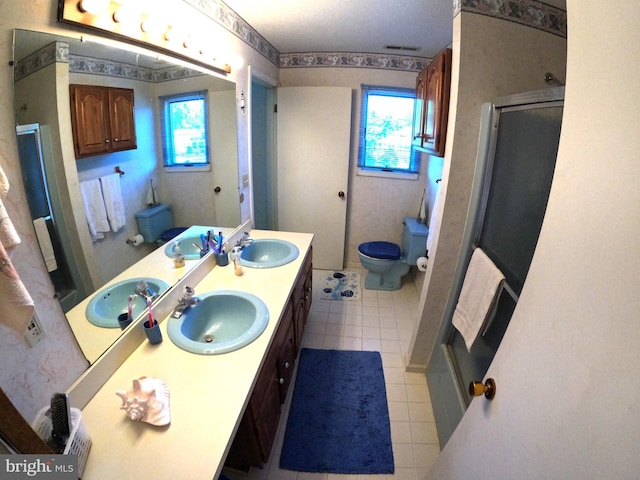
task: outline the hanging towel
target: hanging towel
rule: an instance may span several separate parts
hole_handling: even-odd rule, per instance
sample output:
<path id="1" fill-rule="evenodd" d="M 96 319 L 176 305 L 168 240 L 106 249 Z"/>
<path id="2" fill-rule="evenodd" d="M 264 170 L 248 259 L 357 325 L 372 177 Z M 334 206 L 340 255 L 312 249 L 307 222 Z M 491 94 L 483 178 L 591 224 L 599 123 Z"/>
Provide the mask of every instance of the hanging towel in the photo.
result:
<path id="1" fill-rule="evenodd" d="M 14 247 L 20 243 L 20 239 L 8 215 L 3 202 L 8 193 L 9 187 L 9 182 L 1 166 L 0 167 L 0 242 L 3 244 L 6 251 L 10 251 Z"/>
<path id="2" fill-rule="evenodd" d="M 58 267 L 53 247 L 45 219 L 43 217 L 33 220 L 36 236 L 48 272 L 56 271 Z"/>
<path id="3" fill-rule="evenodd" d="M 481 330 L 485 331 L 488 323 L 492 321 L 500 291 L 505 278 L 501 271 L 497 268 L 488 256 L 480 248 L 476 248 L 473 254 L 467 270 L 458 302 L 453 315 L 453 324 L 463 336 L 466 346 L 469 352 Z"/>
<path id="4" fill-rule="evenodd" d="M 112 231 L 116 232 L 125 225 L 126 220 L 123 201 L 121 193 L 120 180 L 120 173 L 114 173 L 109 175 L 101 177 L 99 179 L 102 186 L 102 191 L 108 220 Z"/>
<path id="5" fill-rule="evenodd" d="M 24 333 L 34 313 L 34 302 L 19 277 L 2 242 L 0 242 L 0 299 L 0 323 L 1 323 L 11 328 L 20 334 Z"/>
<path id="6" fill-rule="evenodd" d="M 433 242 L 433 238 L 437 230 L 436 225 L 441 199 L 441 189 L 439 189 L 437 194 L 434 200 L 431 210 L 428 233 L 426 244 L 426 248 L 429 258 L 432 254 Z"/>
<path id="7" fill-rule="evenodd" d="M 99 179 L 94 179 L 80 182 L 81 193 L 84 201 L 85 212 L 90 233 L 93 242 L 98 240 L 104 238 L 103 232 L 109 232 L 109 227 Z"/>

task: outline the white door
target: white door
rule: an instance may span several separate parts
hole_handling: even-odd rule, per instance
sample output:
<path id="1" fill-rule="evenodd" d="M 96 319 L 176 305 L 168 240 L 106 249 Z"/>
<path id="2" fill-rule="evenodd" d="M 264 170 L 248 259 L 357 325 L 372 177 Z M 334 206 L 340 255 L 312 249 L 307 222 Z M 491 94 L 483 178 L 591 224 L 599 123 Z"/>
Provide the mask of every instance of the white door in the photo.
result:
<path id="1" fill-rule="evenodd" d="M 277 150 L 278 230 L 314 233 L 314 268 L 340 271 L 343 267 L 345 239 L 348 177 L 351 125 L 351 89 L 344 87 L 288 87 L 277 89 Z"/>

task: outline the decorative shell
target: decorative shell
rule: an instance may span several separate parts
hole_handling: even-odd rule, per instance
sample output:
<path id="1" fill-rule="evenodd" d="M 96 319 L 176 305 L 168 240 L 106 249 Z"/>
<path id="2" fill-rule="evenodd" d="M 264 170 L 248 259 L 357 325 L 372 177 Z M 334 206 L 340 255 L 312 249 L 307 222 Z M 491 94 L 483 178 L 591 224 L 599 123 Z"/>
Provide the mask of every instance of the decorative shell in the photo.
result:
<path id="1" fill-rule="evenodd" d="M 133 389 L 126 391 L 122 390 L 115 393 L 124 401 L 120 408 L 127 411 L 128 417 L 132 420 L 140 421 L 159 426 L 168 425 L 170 421 L 169 390 L 164 381 L 154 378 L 141 377 L 133 380 Z"/>

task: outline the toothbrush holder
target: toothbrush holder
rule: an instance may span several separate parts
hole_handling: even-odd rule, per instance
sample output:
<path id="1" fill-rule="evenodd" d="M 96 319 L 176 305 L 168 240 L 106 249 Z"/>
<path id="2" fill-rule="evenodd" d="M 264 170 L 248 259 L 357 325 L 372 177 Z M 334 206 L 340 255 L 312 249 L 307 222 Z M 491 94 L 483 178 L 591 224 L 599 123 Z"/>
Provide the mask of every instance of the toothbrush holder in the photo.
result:
<path id="1" fill-rule="evenodd" d="M 121 329 L 122 330 L 123 330 L 130 324 L 131 324 L 133 319 L 127 314 L 129 313 L 123 313 L 118 316 L 118 323 Z"/>
<path id="2" fill-rule="evenodd" d="M 153 345 L 161 343 L 163 339 L 159 324 L 156 320 L 153 320 L 153 324 L 151 326 L 149 319 L 143 323 L 144 330 L 149 342 Z"/>

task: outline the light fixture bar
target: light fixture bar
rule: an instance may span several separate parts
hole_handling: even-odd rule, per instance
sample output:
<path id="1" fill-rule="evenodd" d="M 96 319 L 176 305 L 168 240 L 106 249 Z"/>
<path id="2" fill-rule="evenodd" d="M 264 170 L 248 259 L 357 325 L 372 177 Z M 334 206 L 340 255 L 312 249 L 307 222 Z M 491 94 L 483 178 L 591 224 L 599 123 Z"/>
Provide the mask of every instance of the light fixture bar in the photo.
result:
<path id="1" fill-rule="evenodd" d="M 229 63 L 222 63 L 205 49 L 199 49 L 187 48 L 186 39 L 176 39 L 166 33 L 171 30 L 178 31 L 182 30 L 179 25 L 161 25 L 157 28 L 149 28 L 150 23 L 158 20 L 151 17 L 151 12 L 130 11 L 124 16 L 122 10 L 122 5 L 118 2 L 107 0 L 96 2 L 85 0 L 59 0 L 58 7 L 58 21 L 66 24 L 78 25 L 102 32 L 109 37 L 138 45 L 192 62 L 197 65 L 226 74 L 232 72 Z M 175 2 L 175 8 L 186 7 L 182 2 Z M 172 12 L 172 17 L 177 18 L 184 17 L 177 12 Z M 94 3 L 101 3 L 100 8 L 93 8 Z M 218 28 L 219 26 L 211 19 L 207 19 Z"/>

